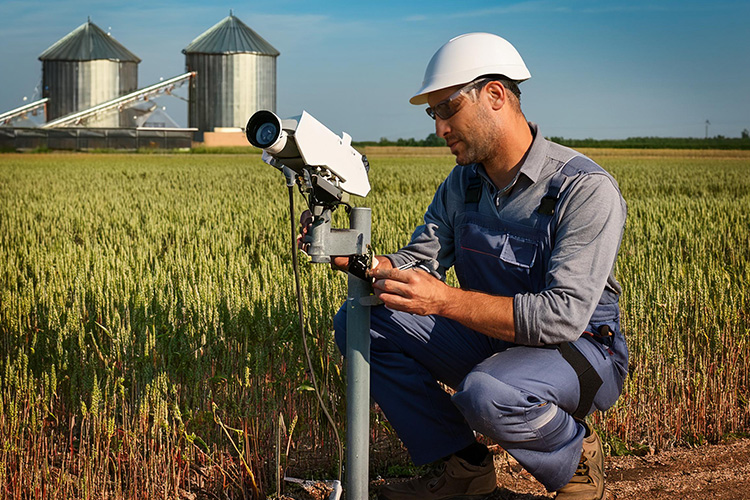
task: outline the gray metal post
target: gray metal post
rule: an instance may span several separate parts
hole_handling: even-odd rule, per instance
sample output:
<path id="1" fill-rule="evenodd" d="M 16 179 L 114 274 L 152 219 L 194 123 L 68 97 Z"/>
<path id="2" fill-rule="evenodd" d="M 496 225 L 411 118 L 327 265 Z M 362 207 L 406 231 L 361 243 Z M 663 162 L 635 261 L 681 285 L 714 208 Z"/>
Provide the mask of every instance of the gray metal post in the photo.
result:
<path id="1" fill-rule="evenodd" d="M 369 479 L 369 421 L 370 397 L 370 307 L 361 304 L 360 298 L 370 295 L 370 284 L 350 274 L 348 275 L 346 372 L 347 376 L 347 420 L 346 481 L 346 495 L 348 500 L 367 500 Z M 371 232 L 371 209 L 361 207 L 352 209 L 350 216 L 350 227 L 363 234 L 365 248 L 370 244 Z"/>

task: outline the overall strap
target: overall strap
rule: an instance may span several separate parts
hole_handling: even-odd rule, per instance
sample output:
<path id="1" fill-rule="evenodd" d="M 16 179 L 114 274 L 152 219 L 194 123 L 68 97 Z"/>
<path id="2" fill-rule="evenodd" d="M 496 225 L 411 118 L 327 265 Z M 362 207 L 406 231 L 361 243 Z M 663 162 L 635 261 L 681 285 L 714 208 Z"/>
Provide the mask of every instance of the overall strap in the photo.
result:
<path id="1" fill-rule="evenodd" d="M 591 364 L 581 352 L 576 349 L 568 342 L 556 345 L 562 356 L 575 371 L 578 378 L 579 386 L 579 402 L 577 408 L 572 414 L 575 419 L 582 420 L 587 416 L 597 393 L 603 382 L 601 378 Z"/>
<path id="2" fill-rule="evenodd" d="M 478 173 L 476 172 L 476 168 L 466 168 L 467 174 L 467 184 L 465 196 L 465 211 L 478 211 L 478 206 L 482 192 L 482 181 Z"/>
<path id="3" fill-rule="evenodd" d="M 540 204 L 537 210 L 540 214 L 550 216 L 554 215 L 556 206 L 561 194 L 563 186 L 568 178 L 574 178 L 581 174 L 601 170 L 601 167 L 585 156 L 575 156 L 569 160 L 554 174 L 547 191 Z"/>
<path id="4" fill-rule="evenodd" d="M 576 349 L 567 341 L 556 346 L 562 356 L 576 372 L 579 384 L 579 404 L 571 416 L 582 421 L 587 415 L 602 384 L 602 380 L 591 364 L 581 352 Z M 578 177 L 579 175 L 596 171 L 602 171 L 601 167 L 585 156 L 575 156 L 567 162 L 555 173 L 550 182 L 548 189 L 537 210 L 540 214 L 552 217 L 555 213 L 556 206 L 561 196 L 563 187 L 567 180 Z"/>

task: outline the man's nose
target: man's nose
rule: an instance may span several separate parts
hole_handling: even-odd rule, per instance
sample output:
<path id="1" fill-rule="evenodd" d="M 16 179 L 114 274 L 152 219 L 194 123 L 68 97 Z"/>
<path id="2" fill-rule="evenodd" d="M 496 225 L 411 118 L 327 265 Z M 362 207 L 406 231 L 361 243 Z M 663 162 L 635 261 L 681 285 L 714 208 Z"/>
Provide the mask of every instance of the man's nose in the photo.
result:
<path id="1" fill-rule="evenodd" d="M 450 131 L 450 127 L 447 120 L 444 120 L 436 116 L 435 119 L 435 125 L 436 135 L 441 138 L 445 138 Z"/>

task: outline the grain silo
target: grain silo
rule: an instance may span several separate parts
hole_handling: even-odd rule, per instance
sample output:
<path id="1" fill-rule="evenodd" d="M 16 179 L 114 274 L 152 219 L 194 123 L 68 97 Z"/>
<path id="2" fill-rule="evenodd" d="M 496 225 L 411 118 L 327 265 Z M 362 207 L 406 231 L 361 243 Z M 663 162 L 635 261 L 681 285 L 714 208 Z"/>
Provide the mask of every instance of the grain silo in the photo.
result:
<path id="1" fill-rule="evenodd" d="M 68 114 L 87 109 L 101 103 L 124 95 L 137 89 L 137 65 L 141 60 L 90 20 L 61 39 L 46 50 L 39 57 L 43 64 L 43 97 L 49 98 L 47 119 L 51 120 Z M 120 115 L 116 112 L 87 123 L 88 126 L 113 127 L 120 127 Z"/>
<path id="2" fill-rule="evenodd" d="M 197 128 L 201 134 L 222 127 L 244 127 L 249 117 L 258 109 L 276 110 L 276 62 L 279 52 L 265 40 L 236 17 L 230 11 L 229 15 L 190 43 L 183 51 L 186 56 L 186 69 L 198 73 L 191 83 L 189 101 L 188 126 Z"/>

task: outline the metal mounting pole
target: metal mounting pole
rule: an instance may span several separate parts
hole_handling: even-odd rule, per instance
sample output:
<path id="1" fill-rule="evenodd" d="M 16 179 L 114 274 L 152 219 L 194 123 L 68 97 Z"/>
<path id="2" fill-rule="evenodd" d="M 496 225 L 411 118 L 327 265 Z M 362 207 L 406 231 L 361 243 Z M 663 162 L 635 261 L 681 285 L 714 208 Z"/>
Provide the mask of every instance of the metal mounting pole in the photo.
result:
<path id="1" fill-rule="evenodd" d="M 347 378 L 347 420 L 346 479 L 346 495 L 348 500 L 367 500 L 369 479 L 369 421 L 370 399 L 370 307 L 362 304 L 361 299 L 370 295 L 370 284 L 350 274 L 348 275 L 346 368 Z M 350 216 L 350 228 L 363 234 L 363 248 L 369 247 L 371 236 L 371 209 L 360 207 L 352 209 Z"/>

